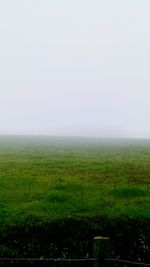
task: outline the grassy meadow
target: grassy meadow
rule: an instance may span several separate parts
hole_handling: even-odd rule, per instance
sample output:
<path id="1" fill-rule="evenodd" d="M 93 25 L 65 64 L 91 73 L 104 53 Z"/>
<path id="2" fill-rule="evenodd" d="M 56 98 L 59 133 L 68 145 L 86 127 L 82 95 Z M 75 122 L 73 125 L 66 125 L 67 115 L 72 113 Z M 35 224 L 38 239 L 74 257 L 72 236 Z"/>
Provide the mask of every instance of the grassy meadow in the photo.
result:
<path id="1" fill-rule="evenodd" d="M 150 141 L 146 140 L 109 139 L 83 138 L 65 138 L 43 137 L 12 137 L 0 136 L 0 221 L 1 225 L 12 225 L 24 223 L 28 218 L 36 218 L 40 221 L 49 222 L 71 218 L 77 218 L 101 216 L 113 219 L 126 217 L 133 218 L 150 218 Z"/>

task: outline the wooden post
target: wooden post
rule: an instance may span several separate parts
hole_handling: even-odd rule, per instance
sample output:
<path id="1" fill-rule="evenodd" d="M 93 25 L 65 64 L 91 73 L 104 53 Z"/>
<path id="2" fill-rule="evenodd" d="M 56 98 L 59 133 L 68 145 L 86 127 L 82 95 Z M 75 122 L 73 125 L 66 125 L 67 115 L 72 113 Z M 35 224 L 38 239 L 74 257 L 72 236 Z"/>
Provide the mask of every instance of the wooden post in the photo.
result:
<path id="1" fill-rule="evenodd" d="M 99 266 L 103 267 L 104 265 L 104 260 L 106 257 L 107 259 L 109 255 L 110 245 L 110 241 L 109 237 L 104 237 L 98 236 L 93 239 L 93 257 L 97 259 L 99 259 L 99 261 L 95 261 L 93 267 L 101 267 Z"/>

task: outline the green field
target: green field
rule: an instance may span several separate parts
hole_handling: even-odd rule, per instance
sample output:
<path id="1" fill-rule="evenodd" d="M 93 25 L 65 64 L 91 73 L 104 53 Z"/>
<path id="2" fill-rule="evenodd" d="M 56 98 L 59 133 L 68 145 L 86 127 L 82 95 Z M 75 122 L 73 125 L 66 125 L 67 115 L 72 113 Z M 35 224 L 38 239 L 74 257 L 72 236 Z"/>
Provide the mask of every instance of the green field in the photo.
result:
<path id="1" fill-rule="evenodd" d="M 0 222 L 4 225 L 13 225 L 24 222 L 29 218 L 36 218 L 41 221 L 50 222 L 63 219 L 101 216 L 109 218 L 121 218 L 125 217 L 134 218 L 150 218 L 150 141 L 146 140 L 118 140 L 86 138 L 23 137 L 6 137 L 0 136 Z"/>

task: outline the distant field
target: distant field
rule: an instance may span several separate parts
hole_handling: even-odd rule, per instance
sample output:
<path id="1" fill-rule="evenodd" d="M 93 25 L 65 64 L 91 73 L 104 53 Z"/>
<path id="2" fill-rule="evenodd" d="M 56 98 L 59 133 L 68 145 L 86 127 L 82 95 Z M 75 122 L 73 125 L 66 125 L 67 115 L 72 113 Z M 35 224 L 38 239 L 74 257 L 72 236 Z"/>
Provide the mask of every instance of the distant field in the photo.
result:
<path id="1" fill-rule="evenodd" d="M 37 218 L 41 220 L 50 222 L 59 219 L 76 218 L 98 216 L 105 216 L 108 218 L 120 218 L 124 217 L 135 218 L 150 218 L 150 141 L 146 140 L 121 140 L 77 138 L 22 137 L 0 137 L 0 219 L 1 223 L 6 225 L 24 222 L 28 218 Z"/>

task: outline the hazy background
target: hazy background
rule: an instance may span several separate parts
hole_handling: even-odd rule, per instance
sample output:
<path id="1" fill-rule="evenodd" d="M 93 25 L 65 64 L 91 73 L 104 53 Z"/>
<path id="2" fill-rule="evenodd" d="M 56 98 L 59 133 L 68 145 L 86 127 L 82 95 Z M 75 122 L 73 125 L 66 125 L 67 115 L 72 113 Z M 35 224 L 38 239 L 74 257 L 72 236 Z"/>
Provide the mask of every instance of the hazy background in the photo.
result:
<path id="1" fill-rule="evenodd" d="M 0 2 L 0 134 L 37 134 L 83 136 L 128 137 L 139 137 L 150 138 L 150 0 L 75 0 L 6 0 Z"/>

